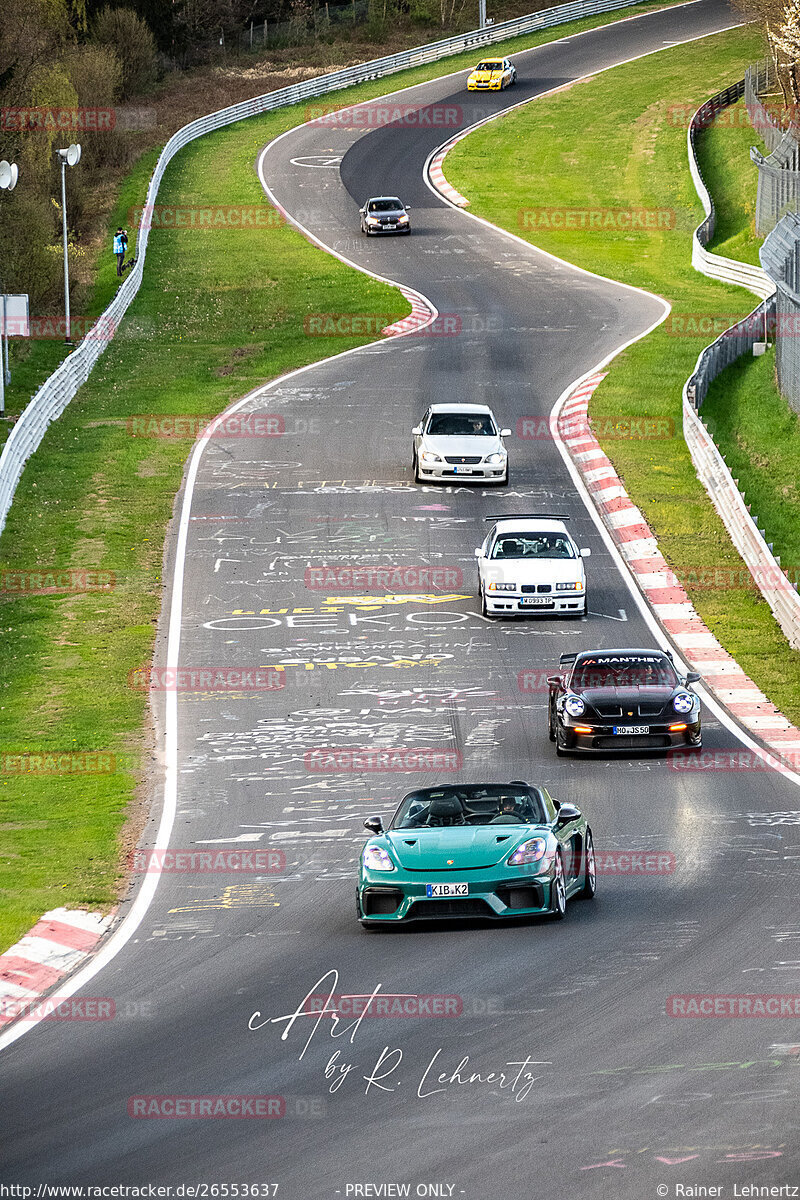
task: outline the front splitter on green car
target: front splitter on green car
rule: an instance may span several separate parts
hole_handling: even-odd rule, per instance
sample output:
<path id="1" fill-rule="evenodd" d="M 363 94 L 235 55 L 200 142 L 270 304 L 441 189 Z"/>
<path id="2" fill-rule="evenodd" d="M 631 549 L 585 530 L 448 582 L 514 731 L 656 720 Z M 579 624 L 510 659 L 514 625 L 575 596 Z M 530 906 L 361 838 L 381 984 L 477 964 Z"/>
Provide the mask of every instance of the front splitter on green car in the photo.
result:
<path id="1" fill-rule="evenodd" d="M 546 914 L 561 918 L 571 897 L 594 895 L 596 884 L 592 833 L 579 809 L 552 799 L 545 788 L 516 783 L 451 785 L 412 792 L 404 798 L 387 830 L 379 817 L 370 818 L 366 826 L 376 833 L 363 848 L 357 891 L 357 912 L 362 925 L 370 928 L 423 920 L 463 918 L 507 919 Z"/>

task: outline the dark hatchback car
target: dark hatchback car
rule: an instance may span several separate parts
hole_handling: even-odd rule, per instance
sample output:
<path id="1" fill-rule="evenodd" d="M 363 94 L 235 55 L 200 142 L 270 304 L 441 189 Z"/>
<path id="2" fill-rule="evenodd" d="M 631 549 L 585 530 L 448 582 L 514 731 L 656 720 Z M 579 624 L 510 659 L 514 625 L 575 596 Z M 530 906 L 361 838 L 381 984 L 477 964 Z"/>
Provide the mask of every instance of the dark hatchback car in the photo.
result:
<path id="1" fill-rule="evenodd" d="M 374 197 L 367 200 L 359 211 L 361 219 L 361 230 L 368 236 L 375 234 L 410 234 L 411 229 L 407 206 L 397 197 Z"/>
<path id="2" fill-rule="evenodd" d="M 641 649 L 619 649 L 560 655 L 562 673 L 549 678 L 549 734 L 559 756 L 572 752 L 639 751 L 701 746 L 700 702 L 690 686 L 701 678 L 695 671 L 683 676 L 679 674 L 668 651 Z"/>

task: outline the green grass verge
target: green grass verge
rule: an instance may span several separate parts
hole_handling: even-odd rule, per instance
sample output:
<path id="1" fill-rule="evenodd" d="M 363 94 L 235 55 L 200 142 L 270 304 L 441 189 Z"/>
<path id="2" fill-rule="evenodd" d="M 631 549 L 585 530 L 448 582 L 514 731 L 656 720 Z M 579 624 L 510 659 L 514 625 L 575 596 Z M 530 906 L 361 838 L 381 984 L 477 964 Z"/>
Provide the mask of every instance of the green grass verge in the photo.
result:
<path id="1" fill-rule="evenodd" d="M 0 679 L 0 754 L 100 752 L 116 757 L 113 775 L 14 775 L 0 759 L 0 950 L 13 943 L 46 910 L 61 904 L 105 907 L 113 903 L 123 873 L 119 857 L 130 831 L 131 804 L 143 774 L 145 700 L 125 683 L 129 671 L 150 660 L 160 603 L 163 539 L 191 442 L 137 439 L 127 435 L 128 418 L 148 413 L 212 415 L 266 379 L 369 339 L 311 339 L 303 333 L 303 316 L 320 311 L 406 313 L 409 307 L 396 290 L 371 281 L 314 248 L 288 227 L 207 234 L 192 231 L 152 232 L 144 283 L 119 332 L 85 386 L 47 436 L 26 469 L 0 543 L 0 571 L 95 568 L 115 573 L 115 589 L 100 593 L 18 597 L 0 594 L 4 649 Z M 306 106 L 296 106 L 238 124 L 193 143 L 171 164 L 160 191 L 159 204 L 261 204 L 264 199 L 253 167 L 258 147 L 306 118 Z M 65 353 L 59 343 L 37 342 L 14 371 L 8 411 L 19 411 Z M 477 55 L 469 53 L 335 94 L 334 103 L 352 103 L 470 66 Z M 494 48 L 498 54 L 526 48 L 664 6 L 657 2 L 544 31 Z M 156 156 L 154 150 L 127 177 L 109 224 L 109 234 L 143 200 Z M 101 255 L 91 314 L 102 312 L 118 286 L 113 255 Z"/>
<path id="2" fill-rule="evenodd" d="M 800 419 L 776 389 L 774 350 L 757 359 L 746 358 L 735 364 L 712 384 L 702 409 L 702 415 L 740 485 L 754 514 L 794 579 L 800 579 Z"/>
<path id="3" fill-rule="evenodd" d="M 564 92 L 538 101 L 471 135 L 456 146 L 446 160 L 447 179 L 471 200 L 472 210 L 551 252 L 598 273 L 649 289 L 669 299 L 673 316 L 649 336 L 620 355 L 592 399 L 590 415 L 599 425 L 638 415 L 672 422 L 674 437 L 657 441 L 602 441 L 635 503 L 643 510 L 666 557 L 709 627 L 771 699 L 792 719 L 800 722 L 800 654 L 791 650 L 740 559 L 696 476 L 682 436 L 681 393 L 701 349 L 713 338 L 708 333 L 682 334 L 751 310 L 754 301 L 748 292 L 708 280 L 691 269 L 691 233 L 703 216 L 687 167 L 685 127 L 670 117 L 676 103 L 689 110 L 742 75 L 745 65 L 761 53 L 760 33 L 750 26 L 650 56 L 646 61 L 622 66 Z M 531 210 L 556 204 L 566 207 L 671 209 L 675 213 L 674 227 L 645 231 L 555 230 L 531 219 Z M 704 586 L 710 569 L 718 569 L 737 585 L 720 588 Z M 729 237 L 739 237 L 734 219 Z"/>
<path id="4" fill-rule="evenodd" d="M 697 138 L 697 157 L 705 182 L 714 201 L 716 212 L 715 236 L 707 248 L 715 253 L 759 266 L 758 250 L 762 242 L 755 229 L 755 208 L 757 181 L 757 169 L 750 159 L 750 147 L 755 145 L 765 153 L 766 148 L 750 124 L 743 99 L 722 112 Z"/>

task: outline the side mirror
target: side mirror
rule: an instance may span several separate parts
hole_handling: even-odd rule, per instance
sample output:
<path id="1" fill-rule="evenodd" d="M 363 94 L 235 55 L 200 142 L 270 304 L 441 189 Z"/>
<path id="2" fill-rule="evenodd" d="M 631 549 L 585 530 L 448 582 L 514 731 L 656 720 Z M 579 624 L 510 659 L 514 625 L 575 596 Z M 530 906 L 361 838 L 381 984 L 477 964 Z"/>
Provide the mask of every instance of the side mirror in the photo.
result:
<path id="1" fill-rule="evenodd" d="M 568 803 L 561 803 L 557 817 L 557 824 L 562 825 L 580 819 L 581 813 L 577 807 Z"/>
<path id="2" fill-rule="evenodd" d="M 513 434 L 510 428 L 502 428 L 500 431 L 500 437 L 509 437 Z"/>
<path id="3" fill-rule="evenodd" d="M 412 206 L 407 204 L 403 206 L 404 207 L 406 211 L 410 211 Z"/>
<path id="4" fill-rule="evenodd" d="M 556 686 L 560 686 L 563 681 L 561 676 L 557 675 L 554 675 L 546 678 L 549 685 Z"/>
<path id="5" fill-rule="evenodd" d="M 359 213 L 360 215 L 364 215 L 366 211 L 365 207 L 363 207 L 359 209 Z"/>
<path id="6" fill-rule="evenodd" d="M 384 833 L 384 828 L 381 816 L 376 815 L 366 818 L 363 823 L 365 828 L 377 835 Z"/>
<path id="7" fill-rule="evenodd" d="M 476 558 L 481 557 L 482 552 L 482 548 L 481 547 L 477 547 L 474 551 L 474 555 Z"/>
<path id="8" fill-rule="evenodd" d="M 413 436 L 422 436 L 422 425 L 417 425 L 411 431 Z"/>
<path id="9" fill-rule="evenodd" d="M 689 684 L 699 682 L 701 679 L 701 675 L 697 672 L 691 671 L 686 674 L 686 683 Z"/>
<path id="10" fill-rule="evenodd" d="M 591 548 L 581 548 L 579 552 L 581 558 L 587 558 L 591 556 Z"/>

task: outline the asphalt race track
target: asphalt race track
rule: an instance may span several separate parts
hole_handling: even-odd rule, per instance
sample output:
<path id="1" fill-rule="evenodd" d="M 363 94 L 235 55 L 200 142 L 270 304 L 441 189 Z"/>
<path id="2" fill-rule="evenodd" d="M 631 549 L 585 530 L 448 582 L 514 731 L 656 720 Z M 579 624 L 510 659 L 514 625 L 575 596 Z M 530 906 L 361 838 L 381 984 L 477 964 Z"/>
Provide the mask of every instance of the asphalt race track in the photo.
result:
<path id="1" fill-rule="evenodd" d="M 655 644 L 653 635 L 551 440 L 510 438 L 510 488 L 414 487 L 410 467 L 410 430 L 431 400 L 485 400 L 512 430 L 522 416 L 545 418 L 567 385 L 661 318 L 658 301 L 569 268 L 487 229 L 436 198 L 423 181 L 423 164 L 450 130 L 405 124 L 365 131 L 311 124 L 291 131 L 258 157 L 274 198 L 320 241 L 358 265 L 424 292 L 441 314 L 461 317 L 459 335 L 397 337 L 309 368 L 255 394 L 245 409 L 284 417 L 283 437 L 212 439 L 200 461 L 191 502 L 179 658 L 183 667 L 284 665 L 282 691 L 182 695 L 178 707 L 178 804 L 172 847 L 284 851 L 281 874 L 164 874 L 139 930 L 82 994 L 114 998 L 114 1020 L 40 1024 L 0 1053 L 0 1123 L 4 1179 L 20 1183 L 277 1183 L 286 1200 L 402 1193 L 352 1191 L 355 1185 L 411 1184 L 410 1194 L 515 1200 L 531 1197 L 651 1197 L 664 1184 L 742 1185 L 797 1184 L 797 1061 L 779 1047 L 799 1040 L 792 1020 L 677 1019 L 664 1013 L 671 994 L 792 993 L 797 975 L 796 873 L 800 796 L 793 781 L 767 771 L 679 772 L 660 759 L 557 760 L 546 733 L 546 689 L 520 690 L 521 670 L 543 680 L 568 648 Z M 530 779 L 586 809 L 598 849 L 674 854 L 675 870 L 668 874 L 601 876 L 594 904 L 572 903 L 564 923 L 441 924 L 366 935 L 355 920 L 354 879 L 367 814 L 390 814 L 403 792 L 441 775 L 309 771 L 309 750 L 370 745 L 461 751 L 463 779 Z M 578 545 L 590 545 L 588 619 L 487 621 L 479 616 L 473 550 L 483 539 L 487 513 L 568 512 Z M 702 0 L 514 56 L 521 82 L 507 93 L 466 97 L 463 73 L 406 91 L 403 103 L 461 105 L 463 124 L 606 66 L 738 23 L 720 0 Z M 386 994 L 457 997 L 455 1017 L 367 1018 L 343 1033 L 327 1020 L 256 1024 L 293 1013 L 309 992 L 369 995 L 378 984 Z M 320 565 L 444 566 L 464 576 L 451 590 L 359 593 L 306 587 L 306 569 Z M 285 1115 L 275 1120 L 151 1120 L 128 1116 L 130 1096 L 282 1095 Z M 357 209 L 368 195 L 397 192 L 412 206 L 412 237 L 368 240 L 358 235 Z M 742 743 L 706 710 L 705 749 L 734 751 Z"/>

